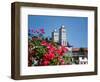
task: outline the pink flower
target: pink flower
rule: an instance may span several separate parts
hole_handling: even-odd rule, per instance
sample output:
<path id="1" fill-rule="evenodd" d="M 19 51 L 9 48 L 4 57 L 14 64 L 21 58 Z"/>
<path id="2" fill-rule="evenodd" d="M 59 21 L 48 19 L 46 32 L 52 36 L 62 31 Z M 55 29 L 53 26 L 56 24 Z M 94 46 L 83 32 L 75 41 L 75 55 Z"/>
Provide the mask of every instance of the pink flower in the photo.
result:
<path id="1" fill-rule="evenodd" d="M 62 46 L 57 50 L 56 49 L 56 53 L 60 55 L 61 56 L 63 56 L 65 52 L 66 53 L 68 50 L 66 47 Z"/>
<path id="2" fill-rule="evenodd" d="M 45 33 L 43 28 L 41 28 L 40 31 L 43 35 Z"/>
<path id="3" fill-rule="evenodd" d="M 54 52 L 56 49 L 56 47 L 49 43 L 48 45 L 47 43 L 47 46 L 48 52 L 53 53 L 54 53 Z"/>
<path id="4" fill-rule="evenodd" d="M 51 60 L 55 57 L 54 53 L 49 53 L 49 59 Z"/>
<path id="5" fill-rule="evenodd" d="M 62 46 L 62 48 L 61 46 L 62 50 L 64 53 L 68 51 L 68 49 L 66 47 Z"/>
<path id="6" fill-rule="evenodd" d="M 57 58 L 60 62 L 62 60 L 62 56 L 58 56 Z"/>
<path id="7" fill-rule="evenodd" d="M 61 65 L 64 65 L 65 63 L 63 59 L 61 61 Z"/>
<path id="8" fill-rule="evenodd" d="M 40 31 L 44 31 L 43 27 L 42 29 L 41 27 Z"/>
<path id="9" fill-rule="evenodd" d="M 46 60 L 47 61 L 43 61 L 42 64 L 46 66 L 47 64 L 48 66 L 50 62 Z"/>
<path id="10" fill-rule="evenodd" d="M 46 41 L 42 41 L 41 44 L 43 46 L 47 46 L 48 43 Z"/>
<path id="11" fill-rule="evenodd" d="M 63 55 L 62 49 L 58 49 L 57 51 L 56 49 L 56 53 L 60 55 L 60 56 L 64 56 Z"/>
<path id="12" fill-rule="evenodd" d="M 53 53 L 46 53 L 48 54 L 44 54 L 43 60 L 49 60 L 49 61 L 53 59 L 55 56 L 55 54 Z"/>

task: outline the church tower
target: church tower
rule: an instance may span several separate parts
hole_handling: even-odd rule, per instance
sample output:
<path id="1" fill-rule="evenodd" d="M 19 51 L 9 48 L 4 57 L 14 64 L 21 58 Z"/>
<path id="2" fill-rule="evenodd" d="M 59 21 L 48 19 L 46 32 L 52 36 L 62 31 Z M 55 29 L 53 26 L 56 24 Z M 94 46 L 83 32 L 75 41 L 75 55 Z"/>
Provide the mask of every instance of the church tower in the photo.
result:
<path id="1" fill-rule="evenodd" d="M 52 32 L 52 38 L 54 42 L 59 42 L 59 34 L 56 29 Z"/>
<path id="2" fill-rule="evenodd" d="M 59 30 L 59 41 L 60 45 L 65 46 L 67 46 L 67 33 L 64 25 L 63 24 Z"/>

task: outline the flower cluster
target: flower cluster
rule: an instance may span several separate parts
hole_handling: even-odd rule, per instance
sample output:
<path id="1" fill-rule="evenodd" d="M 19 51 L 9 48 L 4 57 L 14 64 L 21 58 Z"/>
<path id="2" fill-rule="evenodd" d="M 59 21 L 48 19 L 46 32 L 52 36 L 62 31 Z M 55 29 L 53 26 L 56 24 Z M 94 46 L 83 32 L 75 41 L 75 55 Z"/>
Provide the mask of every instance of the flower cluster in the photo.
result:
<path id="1" fill-rule="evenodd" d="M 63 60 L 64 53 L 66 53 L 68 51 L 67 48 L 66 48 L 62 46 L 59 48 L 55 47 L 53 44 L 49 43 L 45 42 L 47 41 L 42 41 L 41 44 L 42 46 L 46 46 L 47 50 L 47 52 L 43 55 L 43 59 L 41 65 L 50 65 L 55 64 L 53 65 L 58 64 L 59 65 L 60 64 L 64 64 L 64 58 Z"/>
<path id="2" fill-rule="evenodd" d="M 29 32 L 32 33 L 39 33 L 44 34 L 45 33 L 43 28 L 38 29 L 34 30 L 36 29 L 29 29 Z"/>
<path id="3" fill-rule="evenodd" d="M 43 28 L 39 28 L 41 29 L 29 29 L 29 36 L 34 37 L 38 37 L 39 39 L 39 37 L 43 38 L 43 34 L 45 34 L 45 32 Z"/>
<path id="4" fill-rule="evenodd" d="M 32 37 L 32 39 L 29 39 L 28 48 L 28 66 L 33 66 L 31 65 L 36 66 L 40 66 L 55 65 L 64 65 L 65 63 L 64 54 L 67 53 L 68 49 L 65 47 L 60 45 L 56 45 L 58 44 L 52 41 L 48 41 L 44 39 L 39 39 L 35 37 Z M 40 29 L 41 34 L 42 33 L 46 33 L 44 31 L 44 29 Z M 40 31 L 36 31 L 37 33 Z"/>

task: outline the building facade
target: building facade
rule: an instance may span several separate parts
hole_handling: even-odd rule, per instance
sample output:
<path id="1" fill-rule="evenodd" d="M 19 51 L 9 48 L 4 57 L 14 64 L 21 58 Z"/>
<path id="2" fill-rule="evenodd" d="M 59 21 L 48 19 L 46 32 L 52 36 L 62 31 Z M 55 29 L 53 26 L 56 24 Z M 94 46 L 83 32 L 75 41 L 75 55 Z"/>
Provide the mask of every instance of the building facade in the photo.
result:
<path id="1" fill-rule="evenodd" d="M 52 40 L 55 42 L 59 42 L 59 34 L 56 29 L 52 32 Z"/>
<path id="2" fill-rule="evenodd" d="M 73 48 L 72 51 L 73 55 L 72 53 L 72 58 L 76 65 L 77 64 L 88 64 L 88 49 L 86 48 Z"/>
<path id="3" fill-rule="evenodd" d="M 59 44 L 63 46 L 67 46 L 67 33 L 64 25 L 63 24 L 59 30 L 59 32 L 55 29 L 52 33 L 52 38 L 54 42 L 58 42 Z"/>
<path id="4" fill-rule="evenodd" d="M 59 39 L 60 45 L 65 46 L 67 46 L 67 33 L 64 25 L 63 24 L 59 30 Z"/>

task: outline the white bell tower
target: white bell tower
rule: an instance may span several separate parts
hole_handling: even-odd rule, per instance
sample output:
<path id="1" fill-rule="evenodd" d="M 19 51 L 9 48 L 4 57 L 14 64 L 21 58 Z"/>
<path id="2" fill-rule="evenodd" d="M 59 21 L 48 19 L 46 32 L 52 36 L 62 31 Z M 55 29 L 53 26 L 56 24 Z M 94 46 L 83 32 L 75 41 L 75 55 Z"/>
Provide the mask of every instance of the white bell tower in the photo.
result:
<path id="1" fill-rule="evenodd" d="M 52 32 L 52 37 L 54 42 L 59 42 L 59 34 L 56 29 Z"/>
<path id="2" fill-rule="evenodd" d="M 59 30 L 59 39 L 60 45 L 65 46 L 67 46 L 67 33 L 64 25 L 63 24 Z"/>

